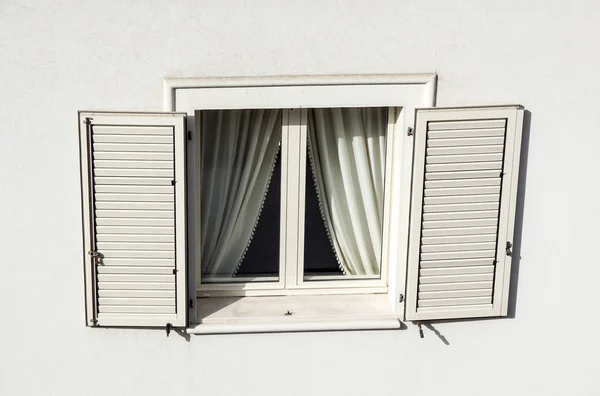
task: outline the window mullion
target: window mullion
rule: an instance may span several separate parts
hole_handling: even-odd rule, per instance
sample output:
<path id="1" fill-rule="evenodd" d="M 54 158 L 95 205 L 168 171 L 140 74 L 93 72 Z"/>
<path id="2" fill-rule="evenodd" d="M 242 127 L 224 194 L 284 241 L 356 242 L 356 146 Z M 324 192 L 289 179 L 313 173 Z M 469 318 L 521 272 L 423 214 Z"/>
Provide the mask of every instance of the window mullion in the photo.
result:
<path id="1" fill-rule="evenodd" d="M 304 280 L 304 263 L 305 219 L 306 177 L 309 177 L 306 173 L 307 149 L 307 116 L 308 112 L 307 109 L 301 109 L 300 120 L 299 159 L 299 173 L 298 208 L 298 228 L 297 244 L 298 248 L 297 255 L 297 265 L 296 269 L 297 277 L 296 285 L 300 285 Z"/>
<path id="2" fill-rule="evenodd" d="M 287 155 L 285 173 L 286 197 L 284 197 L 285 201 L 285 212 L 286 220 L 284 229 L 285 237 L 285 283 L 286 287 L 292 287 L 298 284 L 298 272 L 299 258 L 298 253 L 299 245 L 301 189 L 301 177 L 304 172 L 301 166 L 302 138 L 301 126 L 302 120 L 302 109 L 289 109 L 287 118 L 288 123 L 286 144 L 287 143 L 286 151 Z"/>

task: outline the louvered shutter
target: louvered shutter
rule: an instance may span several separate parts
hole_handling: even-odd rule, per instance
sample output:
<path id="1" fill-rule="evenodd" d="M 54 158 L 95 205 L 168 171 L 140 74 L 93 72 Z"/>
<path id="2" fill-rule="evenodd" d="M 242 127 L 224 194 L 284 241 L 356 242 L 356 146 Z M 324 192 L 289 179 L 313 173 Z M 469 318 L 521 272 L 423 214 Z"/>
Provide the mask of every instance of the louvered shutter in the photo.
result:
<path id="1" fill-rule="evenodd" d="M 415 140 L 406 299 L 406 320 L 418 320 L 496 316 L 505 316 L 507 312 L 511 259 L 511 247 L 513 237 L 523 110 L 519 105 L 509 107 L 430 109 L 417 110 L 416 117 Z"/>
<path id="2" fill-rule="evenodd" d="M 177 113 L 126 113 L 80 112 L 80 130 L 85 262 L 86 310 L 87 324 L 93 326 L 168 326 L 186 326 L 186 277 L 185 138 L 185 115 Z"/>

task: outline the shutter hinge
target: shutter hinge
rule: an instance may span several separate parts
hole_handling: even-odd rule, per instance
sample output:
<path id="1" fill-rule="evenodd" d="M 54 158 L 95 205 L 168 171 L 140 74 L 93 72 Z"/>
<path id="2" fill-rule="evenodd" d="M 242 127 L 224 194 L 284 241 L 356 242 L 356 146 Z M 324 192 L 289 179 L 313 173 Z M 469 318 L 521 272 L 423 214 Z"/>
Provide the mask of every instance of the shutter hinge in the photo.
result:
<path id="1" fill-rule="evenodd" d="M 189 299 L 188 304 L 188 308 L 194 308 L 194 299 Z"/>
<path id="2" fill-rule="evenodd" d="M 512 245 L 510 241 L 507 241 L 506 244 L 506 255 L 508 256 L 512 256 Z"/>
<path id="3" fill-rule="evenodd" d="M 408 127 L 407 130 L 407 136 L 413 136 L 414 134 L 413 128 L 412 127 Z"/>
<path id="4" fill-rule="evenodd" d="M 98 322 L 96 318 L 91 318 L 89 322 L 90 322 L 90 326 L 96 327 L 97 325 L 98 327 Z"/>
<path id="5" fill-rule="evenodd" d="M 192 140 L 192 135 L 191 131 L 188 131 L 187 134 L 187 138 L 188 140 Z"/>
<path id="6" fill-rule="evenodd" d="M 403 294 L 399 294 L 399 301 L 400 303 L 404 302 L 404 296 Z"/>
<path id="7" fill-rule="evenodd" d="M 173 180 L 175 179 L 171 180 L 171 185 L 174 186 L 175 186 L 175 180 Z"/>
<path id="8" fill-rule="evenodd" d="M 173 325 L 171 323 L 167 323 L 166 326 L 166 334 L 168 338 L 170 334 L 170 333 L 173 328 Z"/>
<path id="9" fill-rule="evenodd" d="M 88 254 L 92 257 L 99 257 L 100 255 L 101 254 L 96 251 L 89 251 Z"/>
<path id="10" fill-rule="evenodd" d="M 94 119 L 90 117 L 86 117 L 83 122 L 85 123 L 83 124 L 90 125 L 92 120 Z"/>

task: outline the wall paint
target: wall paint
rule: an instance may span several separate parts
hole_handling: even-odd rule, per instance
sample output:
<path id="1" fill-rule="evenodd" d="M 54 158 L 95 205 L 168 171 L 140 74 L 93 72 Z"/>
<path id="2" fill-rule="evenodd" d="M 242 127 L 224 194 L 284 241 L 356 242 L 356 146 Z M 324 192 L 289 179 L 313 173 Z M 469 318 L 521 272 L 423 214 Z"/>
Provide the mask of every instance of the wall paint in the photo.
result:
<path id="1" fill-rule="evenodd" d="M 593 1 L 454 1 L 431 0 L 411 1 L 202 1 L 75 1 L 7 0 L 0 2 L 0 220 L 1 251 L 0 260 L 0 352 L 0 394 L 197 394 L 218 395 L 399 394 L 524 395 L 600 395 L 599 337 L 593 333 L 599 326 L 596 303 L 600 265 L 597 253 L 599 213 L 590 204 L 597 202 L 600 140 L 600 114 L 597 110 L 600 60 L 597 44 L 600 3 Z M 202 76 L 438 72 L 438 105 L 523 103 L 531 113 L 530 136 L 515 318 L 438 323 L 433 326 L 449 341 L 448 347 L 428 328 L 422 340 L 411 323 L 405 331 L 242 335 L 230 336 L 166 337 L 163 331 L 84 328 L 84 313 L 76 109 L 161 110 L 163 76 Z"/>

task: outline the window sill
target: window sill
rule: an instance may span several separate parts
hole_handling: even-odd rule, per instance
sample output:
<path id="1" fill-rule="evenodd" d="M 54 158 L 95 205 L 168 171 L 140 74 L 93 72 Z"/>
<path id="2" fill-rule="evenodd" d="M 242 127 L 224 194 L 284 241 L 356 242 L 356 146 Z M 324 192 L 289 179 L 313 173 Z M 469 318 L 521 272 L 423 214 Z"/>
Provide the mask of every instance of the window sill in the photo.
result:
<path id="1" fill-rule="evenodd" d="M 376 330 L 400 328 L 400 321 L 395 317 L 387 295 L 381 294 L 369 295 L 345 295 L 299 296 L 209 298 L 198 299 L 197 313 L 200 323 L 193 325 L 186 331 L 190 334 L 262 333 L 269 332 L 334 331 L 343 330 Z"/>

